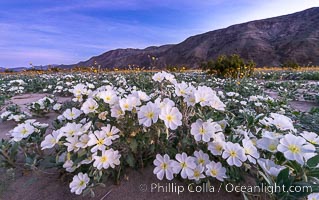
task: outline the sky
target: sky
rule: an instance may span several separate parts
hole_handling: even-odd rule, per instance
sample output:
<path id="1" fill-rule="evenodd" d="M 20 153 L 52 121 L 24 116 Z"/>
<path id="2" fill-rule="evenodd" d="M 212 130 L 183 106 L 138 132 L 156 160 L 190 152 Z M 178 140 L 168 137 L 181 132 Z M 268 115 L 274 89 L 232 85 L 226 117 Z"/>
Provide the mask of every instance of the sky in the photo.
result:
<path id="1" fill-rule="evenodd" d="M 31 63 L 36 66 L 51 64 L 74 64 L 88 59 L 93 56 L 101 54 L 109 50 L 120 48 L 144 48 L 150 46 L 155 46 L 180 43 L 188 37 L 209 31 L 227 27 L 234 24 L 288 14 L 314 7 L 319 7 L 319 0 L 187 0 L 0 0 L 0 67 L 28 67 Z"/>

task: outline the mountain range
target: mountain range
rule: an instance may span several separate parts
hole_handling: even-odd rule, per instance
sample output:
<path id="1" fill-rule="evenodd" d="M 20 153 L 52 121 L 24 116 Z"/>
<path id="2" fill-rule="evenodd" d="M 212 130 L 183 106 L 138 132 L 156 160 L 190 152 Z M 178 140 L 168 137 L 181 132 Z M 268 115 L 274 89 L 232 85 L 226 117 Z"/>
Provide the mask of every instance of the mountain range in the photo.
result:
<path id="1" fill-rule="evenodd" d="M 125 68 L 129 66 L 138 66 L 147 68 L 153 66 L 159 68 L 163 68 L 167 66 L 185 66 L 189 68 L 195 68 L 199 66 L 201 62 L 216 58 L 220 55 L 238 54 L 246 60 L 253 60 L 259 67 L 266 66 L 278 66 L 287 61 L 294 61 L 301 65 L 315 65 L 319 66 L 319 7 L 315 7 L 303 11 L 291 14 L 233 25 L 225 28 L 212 31 L 190 37 L 178 44 L 171 44 L 160 46 L 153 46 L 142 49 L 134 49 L 132 48 L 112 50 L 78 63 L 70 65 L 60 65 L 60 67 L 67 68 L 71 68 L 77 66 L 94 66 L 99 65 L 103 68 Z"/>

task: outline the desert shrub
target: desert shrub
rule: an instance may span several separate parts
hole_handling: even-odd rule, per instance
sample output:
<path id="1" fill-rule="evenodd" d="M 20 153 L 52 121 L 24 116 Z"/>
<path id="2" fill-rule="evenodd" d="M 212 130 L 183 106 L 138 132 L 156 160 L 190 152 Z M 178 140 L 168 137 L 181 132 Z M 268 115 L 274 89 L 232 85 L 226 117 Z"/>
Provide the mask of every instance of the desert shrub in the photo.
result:
<path id="1" fill-rule="evenodd" d="M 201 65 L 201 69 L 209 74 L 216 74 L 217 76 L 224 77 L 237 78 L 250 77 L 253 73 L 256 65 L 252 60 L 248 62 L 245 62 L 239 55 L 235 54 L 229 56 L 223 55 L 219 56 L 216 60 L 211 60 L 207 62 L 202 63 Z"/>
<path id="2" fill-rule="evenodd" d="M 293 60 L 288 60 L 281 65 L 282 68 L 286 68 L 290 70 L 295 70 L 300 68 L 299 64 L 295 61 Z"/>

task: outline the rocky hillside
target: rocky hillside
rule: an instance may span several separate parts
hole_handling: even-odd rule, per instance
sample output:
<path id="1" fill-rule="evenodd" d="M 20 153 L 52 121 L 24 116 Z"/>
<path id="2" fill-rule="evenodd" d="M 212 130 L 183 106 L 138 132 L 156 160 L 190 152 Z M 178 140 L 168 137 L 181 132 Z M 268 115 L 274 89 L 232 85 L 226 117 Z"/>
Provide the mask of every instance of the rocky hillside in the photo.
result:
<path id="1" fill-rule="evenodd" d="M 193 36 L 178 44 L 172 45 L 165 45 L 158 47 L 149 47 L 145 49 L 118 49 L 109 51 L 101 55 L 92 57 L 88 60 L 69 66 L 91 66 L 96 62 L 103 67 L 111 68 L 114 67 L 126 67 L 130 65 L 137 65 L 143 67 L 148 67 L 154 64 L 150 56 L 154 56 L 158 58 L 155 65 L 160 68 L 170 65 L 185 65 L 192 68 L 196 67 L 203 61 L 215 58 L 222 54 L 231 54 L 235 53 L 240 55 L 245 59 L 253 59 L 257 64 L 257 66 L 277 66 L 288 60 L 293 60 L 302 65 L 306 65 L 310 64 L 319 65 L 319 7 L 291 14 L 267 19 L 253 21 L 241 24 L 234 25 L 227 28 L 212 31 L 202 34 Z"/>

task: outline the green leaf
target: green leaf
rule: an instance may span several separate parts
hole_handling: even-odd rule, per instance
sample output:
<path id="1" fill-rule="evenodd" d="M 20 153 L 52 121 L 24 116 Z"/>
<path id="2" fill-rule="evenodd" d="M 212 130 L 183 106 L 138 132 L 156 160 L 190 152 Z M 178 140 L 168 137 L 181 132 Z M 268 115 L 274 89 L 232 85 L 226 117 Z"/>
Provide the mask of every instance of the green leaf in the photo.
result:
<path id="1" fill-rule="evenodd" d="M 130 147 L 133 153 L 136 153 L 137 151 L 138 144 L 136 140 L 136 139 L 133 138 L 130 143 Z"/>
<path id="2" fill-rule="evenodd" d="M 310 170 L 305 174 L 308 176 L 319 178 L 319 169 L 317 168 L 315 168 Z"/>
<path id="3" fill-rule="evenodd" d="M 135 166 L 136 161 L 133 155 L 134 154 L 129 153 L 131 154 L 128 154 L 126 161 L 129 165 L 130 167 L 134 168 Z"/>
<path id="4" fill-rule="evenodd" d="M 319 163 L 319 155 L 317 155 L 311 158 L 307 161 L 307 165 L 311 168 L 312 168 L 316 167 Z"/>
<path id="5" fill-rule="evenodd" d="M 277 185 L 283 185 L 287 186 L 291 184 L 288 183 L 290 182 L 289 177 L 289 168 L 284 168 L 286 169 L 281 170 L 277 177 Z"/>

